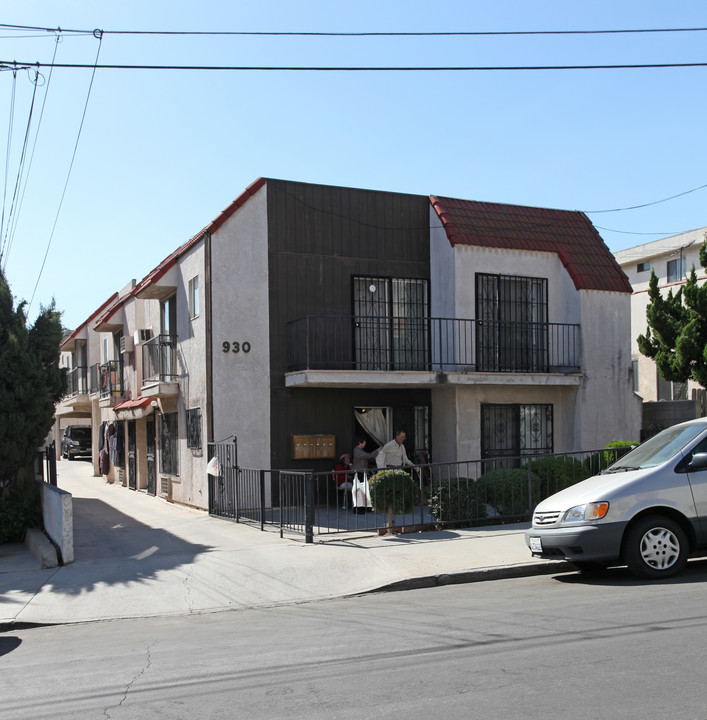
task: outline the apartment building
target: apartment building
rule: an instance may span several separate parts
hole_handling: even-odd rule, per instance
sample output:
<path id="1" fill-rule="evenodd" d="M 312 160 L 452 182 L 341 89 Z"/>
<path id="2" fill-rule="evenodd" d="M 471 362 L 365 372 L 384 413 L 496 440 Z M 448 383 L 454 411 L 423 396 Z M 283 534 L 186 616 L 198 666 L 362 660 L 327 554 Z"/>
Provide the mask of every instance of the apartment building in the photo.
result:
<path id="1" fill-rule="evenodd" d="M 260 178 L 218 216 L 138 282 L 133 281 L 96 310 L 62 343 L 78 381 L 56 411 L 61 425 L 88 412 L 94 431 L 94 470 L 99 475 L 99 431 L 114 426 L 112 480 L 195 507 L 207 508 L 207 442 L 236 436 L 240 467 L 329 470 L 360 434 L 374 447 L 390 439 L 395 428 L 406 430 L 408 456 L 437 462 L 595 449 L 615 439 L 638 439 L 641 406 L 631 382 L 631 285 L 588 218 L 583 213 L 311 184 Z"/>

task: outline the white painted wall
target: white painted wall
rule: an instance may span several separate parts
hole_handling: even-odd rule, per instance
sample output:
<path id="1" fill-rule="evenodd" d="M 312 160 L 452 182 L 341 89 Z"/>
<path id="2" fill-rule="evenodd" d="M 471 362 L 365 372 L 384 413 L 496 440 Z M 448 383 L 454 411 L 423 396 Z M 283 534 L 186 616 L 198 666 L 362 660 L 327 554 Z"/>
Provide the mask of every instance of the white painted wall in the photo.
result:
<path id="1" fill-rule="evenodd" d="M 268 283 L 267 188 L 266 184 L 212 235 L 212 325 L 214 437 L 218 440 L 236 434 L 238 442 L 238 462 L 241 467 L 270 468 L 270 392 Z M 227 353 L 223 349 L 223 343 L 231 344 Z M 233 353 L 233 343 L 238 343 L 239 351 Z M 244 352 L 243 343 L 249 343 L 249 352 Z"/>
<path id="2" fill-rule="evenodd" d="M 205 245 L 202 241 L 178 259 L 174 278 L 177 288 L 176 296 L 177 346 L 177 372 L 179 377 L 178 426 L 179 476 L 171 476 L 172 488 L 173 501 L 208 509 L 208 489 L 206 469 L 207 460 L 206 429 L 207 407 L 206 372 L 206 318 L 203 288 L 205 281 Z M 202 420 L 202 449 L 187 447 L 187 409 L 200 408 Z M 199 277 L 199 315 L 192 320 L 189 309 L 189 280 L 195 277 Z"/>
<path id="3" fill-rule="evenodd" d="M 577 407 L 577 425 L 581 432 L 581 449 L 593 449 L 601 447 L 612 440 L 625 440 L 638 441 L 640 437 L 641 415 L 641 398 L 633 392 L 631 368 L 631 317 L 630 308 L 631 298 L 630 294 L 583 290 L 579 292 L 581 307 L 581 334 L 583 365 L 583 379 Z"/>
<path id="4" fill-rule="evenodd" d="M 630 339 L 630 295 L 622 293 L 577 292 L 572 279 L 555 253 L 522 251 L 459 245 L 452 248 L 433 210 L 431 216 L 431 316 L 476 319 L 475 294 L 477 273 L 548 278 L 548 319 L 550 323 L 580 324 L 581 359 L 583 374 L 581 382 L 548 382 L 546 377 L 529 375 L 525 383 L 505 382 L 502 376 L 492 374 L 476 382 L 441 387 L 432 389 L 432 432 L 436 458 L 464 460 L 481 458 L 481 404 L 553 404 L 554 452 L 593 450 L 612 440 L 637 439 L 640 429 L 640 401 L 632 391 Z M 463 381 L 449 377 L 450 383 Z"/>

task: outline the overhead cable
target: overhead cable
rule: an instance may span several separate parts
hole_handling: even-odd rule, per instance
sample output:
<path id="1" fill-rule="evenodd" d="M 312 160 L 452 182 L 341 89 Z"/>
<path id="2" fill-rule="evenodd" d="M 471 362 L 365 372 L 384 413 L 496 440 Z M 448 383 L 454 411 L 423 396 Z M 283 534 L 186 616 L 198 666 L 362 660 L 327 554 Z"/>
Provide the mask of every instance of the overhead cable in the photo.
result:
<path id="1" fill-rule="evenodd" d="M 11 150 L 13 130 L 16 93 L 16 86 L 17 72 L 13 70 L 13 77 L 10 100 L 10 107 L 8 127 L 8 132 L 3 189 L 2 212 L 0 218 L 0 239 L 4 236 L 5 216 L 7 190 L 9 179 L 9 174 Z M 3 252 L 4 248 L 0 244 L 0 266 L 3 256 Z"/>
<path id="2" fill-rule="evenodd" d="M 64 34 L 94 34 L 98 32 L 107 35 L 216 36 L 325 37 L 417 37 L 516 36 L 575 35 L 626 34 L 672 33 L 701 32 L 707 31 L 707 27 L 653 28 L 622 29 L 566 30 L 522 30 L 500 31 L 402 31 L 398 32 L 370 31 L 355 32 L 351 31 L 336 32 L 332 31 L 177 31 L 155 30 L 97 30 L 57 28 L 6 24 L 0 24 L 0 28 L 25 31 L 60 32 Z"/>
<path id="3" fill-rule="evenodd" d="M 139 70 L 148 71 L 254 71 L 265 72 L 269 71 L 280 72 L 473 72 L 496 71 L 553 71 L 586 70 L 647 69 L 690 68 L 707 67 L 707 62 L 673 63 L 634 63 L 612 64 L 568 65 L 506 66 L 266 66 L 244 65 L 235 66 L 225 65 L 143 65 L 109 64 L 95 65 L 76 63 L 58 63 L 24 62 L 0 60 L 0 70 L 13 70 L 32 67 L 41 68 Z"/>
<path id="4" fill-rule="evenodd" d="M 35 81 L 30 105 L 24 138 L 18 166 L 14 189 L 7 217 L 7 225 L 4 229 L 0 254 L 2 257 L 2 268 L 6 267 L 9 254 L 12 242 L 12 235 L 11 230 L 15 223 L 16 215 L 16 211 L 19 210 L 19 200 L 25 164 L 33 114 L 37 90 L 37 84 Z M 5 218 L 3 206 L 3 224 Z M 4 203 L 6 199 L 4 195 Z"/>
<path id="5" fill-rule="evenodd" d="M 9 239 L 5 253 L 4 261 L 6 266 L 17 228 L 26 191 L 30 176 L 40 130 L 46 105 L 53 72 L 51 69 L 47 80 L 40 112 L 36 127 L 32 149 L 18 206 L 10 232 Z M 57 35 L 54 50 L 53 61 L 56 57 L 59 45 L 61 42 L 61 36 Z M 40 76 L 37 70 L 35 70 L 35 78 L 34 82 L 36 90 Z"/>
<path id="6" fill-rule="evenodd" d="M 643 208 L 659 204 L 687 195 L 702 189 L 707 188 L 707 184 L 705 184 L 700 186 L 660 200 L 654 201 L 632 206 L 612 209 L 600 210 L 588 210 L 582 211 L 588 214 L 593 214 L 619 212 Z"/>
<path id="7" fill-rule="evenodd" d="M 102 37 L 98 37 L 99 43 L 93 68 L 82 116 L 77 135 L 72 156 L 64 186 L 46 249 L 38 275 L 28 307 L 28 314 L 31 307 L 44 269 L 58 221 L 70 178 L 76 156 L 83 127 L 93 84 L 95 78 L 97 65 L 102 43 Z"/>

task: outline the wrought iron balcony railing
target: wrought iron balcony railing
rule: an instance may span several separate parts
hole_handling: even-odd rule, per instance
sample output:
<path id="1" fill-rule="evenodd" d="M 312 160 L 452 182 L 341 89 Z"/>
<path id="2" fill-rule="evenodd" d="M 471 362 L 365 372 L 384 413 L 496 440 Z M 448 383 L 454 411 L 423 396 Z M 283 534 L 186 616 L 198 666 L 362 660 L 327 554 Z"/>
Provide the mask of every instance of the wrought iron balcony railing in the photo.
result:
<path id="1" fill-rule="evenodd" d="M 467 319 L 391 317 L 323 316 L 306 316 L 289 323 L 289 346 L 288 367 L 290 371 L 309 369 L 394 371 L 398 370 L 535 373 L 557 373 L 570 374 L 580 372 L 580 337 L 578 324 L 503 322 Z"/>
<path id="2" fill-rule="evenodd" d="M 123 396 L 123 369 L 122 364 L 118 361 L 108 361 L 100 366 L 99 384 L 100 394 L 100 398 L 119 398 Z"/>
<path id="3" fill-rule="evenodd" d="M 66 397 L 72 397 L 88 393 L 88 385 L 87 368 L 84 366 L 77 366 L 68 372 L 67 377 L 67 388 Z"/>
<path id="4" fill-rule="evenodd" d="M 89 393 L 92 394 L 98 393 L 100 391 L 101 365 L 98 363 L 90 366 L 89 371 Z"/>
<path id="5" fill-rule="evenodd" d="M 177 369 L 177 336 L 171 335 L 157 335 L 142 345 L 143 373 L 143 384 L 154 382 L 174 382 L 178 380 Z"/>

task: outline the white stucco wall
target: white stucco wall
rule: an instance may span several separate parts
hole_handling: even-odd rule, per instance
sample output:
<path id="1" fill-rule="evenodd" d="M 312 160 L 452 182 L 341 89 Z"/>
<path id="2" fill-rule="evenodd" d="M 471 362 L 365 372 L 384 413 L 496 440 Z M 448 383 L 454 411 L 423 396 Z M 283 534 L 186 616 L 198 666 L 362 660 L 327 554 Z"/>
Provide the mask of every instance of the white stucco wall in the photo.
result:
<path id="1" fill-rule="evenodd" d="M 208 507 L 206 426 L 207 404 L 206 379 L 206 317 L 204 305 L 203 288 L 205 281 L 205 250 L 203 240 L 179 258 L 176 268 L 177 291 L 176 296 L 178 349 L 177 356 L 177 370 L 179 378 L 178 425 L 179 475 L 171 477 L 173 501 L 204 508 Z M 201 449 L 187 447 L 187 425 L 186 410 L 200 407 L 202 423 Z M 199 314 L 191 319 L 189 308 L 189 280 L 198 276 L 199 286 Z"/>
<path id="2" fill-rule="evenodd" d="M 555 452 L 567 452 L 581 449 L 580 417 L 576 413 L 579 386 L 576 379 L 551 383 L 545 375 L 528 375 L 524 383 L 512 383 L 501 373 L 474 373 L 475 383 L 456 385 L 452 383 L 466 381 L 449 375 L 449 385 L 432 389 L 432 433 L 436 459 L 472 460 L 481 458 L 481 404 L 553 404 L 553 440 Z M 582 323 L 582 310 L 578 292 L 558 256 L 554 253 L 521 251 L 463 245 L 451 246 L 433 211 L 431 217 L 431 316 L 476 319 L 476 273 L 548 278 L 548 319 L 550 323 Z"/>
<path id="3" fill-rule="evenodd" d="M 238 442 L 238 462 L 241 467 L 270 468 L 270 397 L 267 208 L 266 184 L 212 235 L 212 325 L 214 438 L 221 439 L 236 434 Z M 228 352 L 224 352 L 224 342 L 229 344 Z M 239 352 L 233 352 L 235 342 Z M 244 343 L 250 348 L 246 353 Z"/>
<path id="4" fill-rule="evenodd" d="M 631 368 L 631 315 L 630 310 L 631 296 L 627 293 L 618 293 L 584 290 L 579 292 L 581 307 L 581 334 L 583 365 L 583 378 L 577 406 L 577 422 L 581 432 L 581 449 L 593 449 L 601 447 L 612 440 L 640 440 L 641 398 L 633 392 Z"/>

